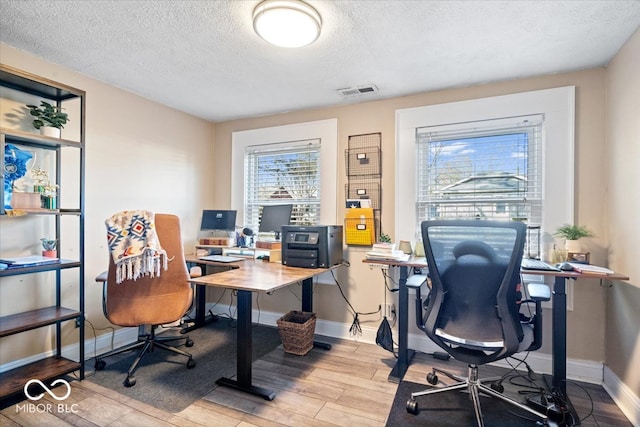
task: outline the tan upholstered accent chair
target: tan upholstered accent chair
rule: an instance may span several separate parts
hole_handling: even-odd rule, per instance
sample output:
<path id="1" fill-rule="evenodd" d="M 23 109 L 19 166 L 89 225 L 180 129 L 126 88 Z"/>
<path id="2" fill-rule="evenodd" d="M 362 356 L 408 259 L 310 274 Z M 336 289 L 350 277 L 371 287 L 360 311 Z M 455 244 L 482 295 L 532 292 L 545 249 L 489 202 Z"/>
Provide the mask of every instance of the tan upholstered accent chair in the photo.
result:
<path id="1" fill-rule="evenodd" d="M 104 369 L 106 363 L 103 358 L 116 354 L 142 347 L 128 372 L 124 385 L 128 387 L 134 386 L 136 382 L 134 374 L 141 360 L 147 353 L 159 348 L 187 356 L 187 368 L 194 368 L 195 362 L 192 355 L 178 348 L 166 344 L 167 341 L 184 340 L 187 347 L 192 347 L 193 341 L 187 336 L 156 336 L 155 330 L 160 325 L 173 323 L 181 319 L 190 308 L 193 301 L 193 290 L 188 280 L 189 276 L 184 255 L 181 236 L 180 220 L 177 216 L 166 214 L 155 214 L 155 224 L 158 238 L 168 257 L 168 270 L 162 270 L 160 276 L 152 277 L 144 276 L 135 280 L 125 280 L 117 285 L 115 279 L 115 265 L 110 255 L 108 274 L 101 275 L 95 280 L 103 282 L 103 311 L 108 320 L 115 325 L 126 327 L 150 327 L 150 332 L 139 335 L 137 343 L 111 351 L 96 358 L 96 370 Z"/>

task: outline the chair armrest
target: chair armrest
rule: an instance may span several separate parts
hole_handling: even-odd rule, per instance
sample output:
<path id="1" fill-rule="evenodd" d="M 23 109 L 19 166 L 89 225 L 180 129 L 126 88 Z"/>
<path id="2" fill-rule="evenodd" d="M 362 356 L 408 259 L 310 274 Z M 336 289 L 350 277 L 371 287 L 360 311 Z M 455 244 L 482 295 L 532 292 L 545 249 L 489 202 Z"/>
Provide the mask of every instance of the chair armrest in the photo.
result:
<path id="1" fill-rule="evenodd" d="M 406 284 L 407 288 L 413 288 L 413 289 L 421 287 L 427 280 L 427 275 L 419 274 L 414 274 L 408 278 Z"/>
<path id="2" fill-rule="evenodd" d="M 546 284 L 542 283 L 527 283 L 527 290 L 530 297 L 532 299 L 535 301 L 550 301 L 551 295 L 550 288 Z"/>
<path id="3" fill-rule="evenodd" d="M 109 272 L 105 271 L 96 276 L 95 281 L 98 282 L 106 282 L 108 278 L 108 273 Z"/>

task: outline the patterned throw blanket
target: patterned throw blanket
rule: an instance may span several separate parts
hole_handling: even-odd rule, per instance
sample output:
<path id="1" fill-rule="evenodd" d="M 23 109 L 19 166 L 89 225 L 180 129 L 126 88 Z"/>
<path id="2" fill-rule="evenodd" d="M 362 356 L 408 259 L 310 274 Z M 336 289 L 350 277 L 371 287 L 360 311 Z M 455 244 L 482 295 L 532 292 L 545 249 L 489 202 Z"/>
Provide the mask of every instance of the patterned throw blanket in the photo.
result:
<path id="1" fill-rule="evenodd" d="M 162 248 L 156 233 L 153 212 L 142 210 L 126 211 L 115 214 L 106 220 L 108 247 L 116 268 L 116 283 L 120 283 L 125 280 L 136 280 L 142 276 L 147 275 L 151 277 L 160 276 L 161 266 L 167 271 L 168 265 L 167 254 Z"/>

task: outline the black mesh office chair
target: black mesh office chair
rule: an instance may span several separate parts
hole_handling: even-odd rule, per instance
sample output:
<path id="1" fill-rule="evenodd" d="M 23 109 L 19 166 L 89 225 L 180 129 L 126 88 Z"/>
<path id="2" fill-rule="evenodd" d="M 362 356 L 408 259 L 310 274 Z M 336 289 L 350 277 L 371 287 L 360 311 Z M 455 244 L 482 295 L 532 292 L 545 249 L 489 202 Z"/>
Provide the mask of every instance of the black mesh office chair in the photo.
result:
<path id="1" fill-rule="evenodd" d="M 438 383 L 437 372 L 460 382 L 449 386 L 412 393 L 407 403 L 407 411 L 416 415 L 419 411 L 416 397 L 453 390 L 468 390 L 473 404 L 478 426 L 484 426 L 479 397 L 480 392 L 503 400 L 527 411 L 546 421 L 546 416 L 501 394 L 500 385 L 494 382 L 487 386 L 478 377 L 478 366 L 508 357 L 517 352 L 535 350 L 541 346 L 542 307 L 541 301 L 550 299 L 549 287 L 542 284 L 532 284 L 528 291 L 535 304 L 536 308 L 530 321 L 523 324 L 520 318 L 520 268 L 525 238 L 525 225 L 517 222 L 473 220 L 443 220 L 422 222 L 421 227 L 431 282 L 431 290 L 425 312 L 419 287 L 416 291 L 416 318 L 418 326 L 434 342 L 457 360 L 468 364 L 468 377 L 460 377 L 435 368 L 427 376 L 427 381 L 434 385 Z"/>

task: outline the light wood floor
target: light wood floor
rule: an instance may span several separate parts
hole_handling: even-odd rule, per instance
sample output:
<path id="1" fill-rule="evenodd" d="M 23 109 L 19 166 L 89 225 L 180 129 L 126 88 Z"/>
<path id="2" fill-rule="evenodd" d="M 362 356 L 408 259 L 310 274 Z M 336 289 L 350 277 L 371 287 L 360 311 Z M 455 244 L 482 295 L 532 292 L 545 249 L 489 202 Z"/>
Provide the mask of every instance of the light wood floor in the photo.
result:
<path id="1" fill-rule="evenodd" d="M 384 426 L 398 385 L 387 381 L 387 377 L 395 360 L 390 353 L 374 345 L 359 343 L 355 341 L 326 339 L 334 345 L 331 351 L 315 349 L 305 356 L 297 356 L 285 353 L 281 346 L 254 363 L 253 368 L 254 384 L 274 389 L 278 396 L 271 402 L 220 386 L 179 413 L 170 413 L 124 396 L 115 391 L 93 384 L 90 380 L 71 382 L 72 394 L 64 401 L 68 408 L 75 410 L 28 413 L 18 410 L 14 404 L 0 411 L 0 426 L 136 426 L 206 426 L 269 427 L 274 426 L 311 427 L 318 426 L 373 427 Z M 632 426 L 600 386 L 569 383 L 568 391 L 579 415 L 583 418 L 589 414 L 593 398 L 594 416 L 584 420 L 582 426 Z M 424 354 L 417 354 L 405 376 L 406 380 L 426 384 L 425 375 L 433 365 L 455 372 L 464 373 L 467 368 L 453 361 L 442 362 Z M 499 375 L 506 371 L 500 368 L 482 367 L 481 376 Z M 42 405 L 60 403 L 45 394 Z"/>

